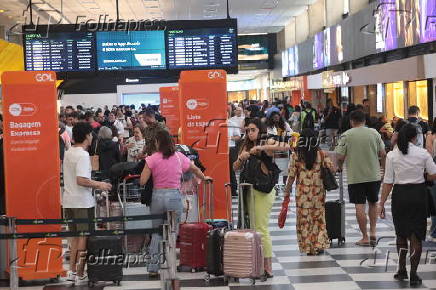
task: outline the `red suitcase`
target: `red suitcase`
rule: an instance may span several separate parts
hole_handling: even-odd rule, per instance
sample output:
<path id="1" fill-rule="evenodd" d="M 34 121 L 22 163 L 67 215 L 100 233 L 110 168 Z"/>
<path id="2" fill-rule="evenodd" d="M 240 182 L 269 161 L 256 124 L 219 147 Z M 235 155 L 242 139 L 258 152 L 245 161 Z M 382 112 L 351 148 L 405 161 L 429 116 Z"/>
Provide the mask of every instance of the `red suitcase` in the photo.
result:
<path id="1" fill-rule="evenodd" d="M 213 228 L 208 224 L 198 222 L 200 223 L 188 223 L 180 225 L 180 260 L 179 271 L 183 272 L 190 271 L 202 271 L 206 266 L 206 244 L 208 231 Z"/>
<path id="2" fill-rule="evenodd" d="M 184 223 L 180 225 L 179 235 L 180 257 L 180 263 L 178 269 L 181 272 L 190 272 L 203 271 L 206 266 L 206 250 L 207 236 L 212 227 L 206 223 L 202 222 L 198 222 L 194 223 Z"/>

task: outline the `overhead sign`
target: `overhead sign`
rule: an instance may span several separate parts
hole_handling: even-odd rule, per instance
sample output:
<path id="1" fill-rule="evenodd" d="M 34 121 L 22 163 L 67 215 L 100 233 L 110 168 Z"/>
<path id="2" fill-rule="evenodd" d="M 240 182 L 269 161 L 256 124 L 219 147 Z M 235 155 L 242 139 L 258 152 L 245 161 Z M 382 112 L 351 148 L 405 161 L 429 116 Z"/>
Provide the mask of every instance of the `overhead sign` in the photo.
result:
<path id="1" fill-rule="evenodd" d="M 166 125 L 169 129 L 172 136 L 178 136 L 178 131 L 180 127 L 180 114 L 179 87 L 160 87 L 160 105 L 161 113 L 166 119 Z"/>
<path id="2" fill-rule="evenodd" d="M 4 156 L 6 203 L 6 215 L 20 219 L 56 219 L 61 218 L 60 194 L 60 166 L 59 145 L 57 105 L 56 76 L 54 72 L 6 72 L 2 76 L 3 94 L 4 128 Z M 17 240 L 18 270 L 19 277 L 25 280 L 44 279 L 54 278 L 64 274 L 63 266 L 62 245 L 60 238 Z M 40 225 L 36 226 L 19 226 L 17 232 L 55 232 L 61 230 L 60 225 Z"/>
<path id="3" fill-rule="evenodd" d="M 229 183 L 230 179 L 229 172 L 229 158 L 227 118 L 227 76 L 225 71 L 221 70 L 203 70 L 199 71 L 182 71 L 179 83 L 180 97 L 181 122 L 182 134 L 181 143 L 187 145 L 194 147 L 199 153 L 202 162 L 206 169 L 205 174 L 213 178 L 215 187 L 214 201 L 215 209 L 214 218 L 227 218 L 227 212 L 231 205 L 226 199 L 224 184 Z"/>
<path id="4" fill-rule="evenodd" d="M 324 88 L 331 88 L 347 86 L 348 83 L 350 83 L 351 79 L 348 73 L 346 72 L 340 72 L 326 71 L 321 73 L 323 89 Z"/>

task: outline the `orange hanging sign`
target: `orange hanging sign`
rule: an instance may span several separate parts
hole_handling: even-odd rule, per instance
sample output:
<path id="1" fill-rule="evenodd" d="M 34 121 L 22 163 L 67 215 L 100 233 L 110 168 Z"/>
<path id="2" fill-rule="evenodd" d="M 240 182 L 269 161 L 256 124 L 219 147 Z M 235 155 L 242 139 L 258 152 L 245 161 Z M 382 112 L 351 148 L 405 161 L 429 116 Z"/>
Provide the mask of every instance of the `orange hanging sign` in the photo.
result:
<path id="1" fill-rule="evenodd" d="M 182 144 L 193 146 L 199 153 L 202 162 L 206 169 L 205 174 L 211 176 L 214 180 L 215 195 L 214 202 L 214 218 L 229 218 L 227 215 L 230 204 L 226 199 L 224 185 L 229 182 L 229 164 L 228 131 L 226 123 L 227 119 L 227 76 L 225 71 L 221 70 L 205 70 L 203 71 L 186 71 L 182 72 L 179 82 L 180 98 L 180 118 L 182 133 Z"/>
<path id="2" fill-rule="evenodd" d="M 20 219 L 56 219 L 61 218 L 60 194 L 60 168 L 58 122 L 57 115 L 57 105 L 56 76 L 54 72 L 6 72 L 2 75 L 3 93 L 4 131 L 4 159 L 6 195 L 6 215 Z M 59 275 L 64 275 L 61 238 L 56 238 L 17 240 L 18 270 L 19 277 L 26 280 L 54 278 Z M 21 226 L 17 227 L 17 232 L 52 232 L 61 230 L 60 225 L 39 225 L 37 226 Z"/>
<path id="3" fill-rule="evenodd" d="M 166 119 L 166 124 L 169 129 L 172 136 L 178 136 L 178 131 L 180 127 L 180 110 L 179 105 L 180 107 L 179 96 L 179 87 L 160 87 L 160 107 L 161 113 Z"/>

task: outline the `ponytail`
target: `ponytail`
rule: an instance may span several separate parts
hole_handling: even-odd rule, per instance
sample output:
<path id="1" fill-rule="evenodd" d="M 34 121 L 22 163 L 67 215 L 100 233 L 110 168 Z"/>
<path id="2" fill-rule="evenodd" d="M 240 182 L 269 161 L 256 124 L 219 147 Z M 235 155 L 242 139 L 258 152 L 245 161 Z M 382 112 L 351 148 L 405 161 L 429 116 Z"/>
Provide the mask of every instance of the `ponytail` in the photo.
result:
<path id="1" fill-rule="evenodd" d="M 407 155 L 408 153 L 409 144 L 413 139 L 417 137 L 417 129 L 415 125 L 408 123 L 402 127 L 398 134 L 398 138 L 397 145 L 399 149 L 402 153 L 403 155 Z"/>

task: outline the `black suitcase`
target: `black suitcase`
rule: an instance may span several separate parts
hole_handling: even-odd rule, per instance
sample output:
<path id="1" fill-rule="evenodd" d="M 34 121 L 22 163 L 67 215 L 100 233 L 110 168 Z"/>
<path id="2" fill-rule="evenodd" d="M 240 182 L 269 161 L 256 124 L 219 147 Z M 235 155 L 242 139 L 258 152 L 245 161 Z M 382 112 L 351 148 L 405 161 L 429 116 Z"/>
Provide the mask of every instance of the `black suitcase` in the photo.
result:
<path id="1" fill-rule="evenodd" d="M 87 239 L 87 263 L 88 283 L 89 287 L 93 287 L 96 282 L 101 281 L 113 281 L 118 287 L 123 277 L 123 266 L 124 258 L 123 254 L 122 237 L 118 236 L 108 236 L 106 237 L 94 236 Z"/>
<path id="2" fill-rule="evenodd" d="M 340 200 L 326 201 L 325 206 L 325 215 L 326 225 L 328 236 L 331 242 L 334 239 L 338 239 L 338 245 L 342 245 L 345 244 L 345 202 L 343 197 L 344 193 L 343 188 L 343 174 L 341 171 L 339 174 L 339 182 L 338 180 Z"/>
<path id="3" fill-rule="evenodd" d="M 325 204 L 325 213 L 326 225 L 328 236 L 331 242 L 334 239 L 338 239 L 338 245 L 345 243 L 345 202 L 340 200 L 336 200 L 334 201 L 327 201 Z"/>
<path id="4" fill-rule="evenodd" d="M 206 251 L 206 264 L 207 274 L 205 279 L 207 283 L 210 279 L 210 275 L 219 276 L 224 275 L 223 268 L 223 258 L 224 236 L 226 229 L 224 228 L 217 228 L 209 231 L 207 238 Z"/>

